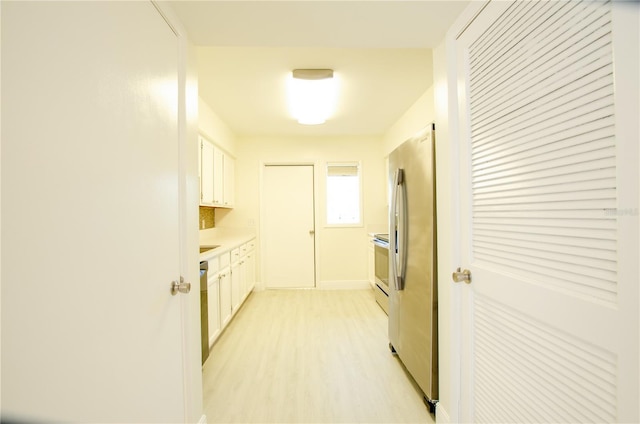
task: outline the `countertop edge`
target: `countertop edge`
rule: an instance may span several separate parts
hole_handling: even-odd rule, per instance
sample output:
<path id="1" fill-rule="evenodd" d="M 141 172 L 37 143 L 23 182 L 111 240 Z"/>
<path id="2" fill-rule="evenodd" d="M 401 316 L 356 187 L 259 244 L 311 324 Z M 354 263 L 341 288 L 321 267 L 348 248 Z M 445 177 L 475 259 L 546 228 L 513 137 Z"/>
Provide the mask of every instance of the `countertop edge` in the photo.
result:
<path id="1" fill-rule="evenodd" d="M 219 245 L 219 247 L 209 251 L 200 254 L 200 261 L 205 261 L 229 252 L 234 249 L 256 238 L 256 235 L 246 234 L 242 234 L 244 235 L 228 236 L 203 239 L 200 240 L 200 245 Z"/>

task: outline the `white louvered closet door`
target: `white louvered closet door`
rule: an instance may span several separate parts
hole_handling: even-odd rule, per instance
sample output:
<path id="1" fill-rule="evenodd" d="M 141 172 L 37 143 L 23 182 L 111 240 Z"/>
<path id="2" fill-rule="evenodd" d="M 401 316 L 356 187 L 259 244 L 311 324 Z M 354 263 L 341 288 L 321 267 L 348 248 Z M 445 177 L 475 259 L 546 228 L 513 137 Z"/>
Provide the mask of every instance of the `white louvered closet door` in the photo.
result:
<path id="1" fill-rule="evenodd" d="M 460 122 L 461 266 L 472 271 L 472 284 L 463 287 L 461 349 L 461 422 L 638 422 L 638 260 L 638 32 L 637 5 L 622 11 L 607 1 L 490 2 L 456 39 Z"/>

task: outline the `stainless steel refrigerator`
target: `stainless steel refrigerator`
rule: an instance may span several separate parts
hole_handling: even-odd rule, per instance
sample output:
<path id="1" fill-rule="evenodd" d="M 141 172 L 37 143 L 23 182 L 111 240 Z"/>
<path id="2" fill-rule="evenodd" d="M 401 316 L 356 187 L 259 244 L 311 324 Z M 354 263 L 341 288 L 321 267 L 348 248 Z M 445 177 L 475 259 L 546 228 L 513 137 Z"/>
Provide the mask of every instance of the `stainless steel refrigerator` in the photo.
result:
<path id="1" fill-rule="evenodd" d="M 436 243 L 435 158 L 435 125 L 431 124 L 394 150 L 389 157 L 389 180 L 391 196 L 390 214 L 389 287 L 389 337 L 391 350 L 396 353 L 422 391 L 433 413 L 438 396 L 438 361 Z"/>

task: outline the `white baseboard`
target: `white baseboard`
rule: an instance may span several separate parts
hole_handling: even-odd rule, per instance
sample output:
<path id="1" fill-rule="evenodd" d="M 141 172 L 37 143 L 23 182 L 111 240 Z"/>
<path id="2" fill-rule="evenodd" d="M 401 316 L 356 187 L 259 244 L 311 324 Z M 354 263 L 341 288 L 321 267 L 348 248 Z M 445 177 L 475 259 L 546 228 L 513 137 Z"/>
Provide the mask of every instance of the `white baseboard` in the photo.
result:
<path id="1" fill-rule="evenodd" d="M 452 421 L 450 421 L 450 417 L 446 410 L 442 407 L 442 405 L 439 401 L 436 405 L 436 423 L 439 424 L 448 424 Z"/>
<path id="2" fill-rule="evenodd" d="M 372 287 L 371 282 L 364 280 L 340 280 L 336 281 L 321 281 L 317 283 L 316 288 L 318 290 L 358 290 L 371 289 Z M 253 290 L 256 291 L 263 291 L 268 289 L 261 282 L 257 282 Z"/>
<path id="3" fill-rule="evenodd" d="M 206 415 L 203 414 L 198 422 L 198 424 L 207 424 L 207 420 Z"/>
<path id="4" fill-rule="evenodd" d="M 366 280 L 342 280 L 344 281 L 337 280 L 339 281 L 320 281 L 317 285 L 317 289 L 324 290 L 358 290 L 371 289 L 371 284 Z"/>

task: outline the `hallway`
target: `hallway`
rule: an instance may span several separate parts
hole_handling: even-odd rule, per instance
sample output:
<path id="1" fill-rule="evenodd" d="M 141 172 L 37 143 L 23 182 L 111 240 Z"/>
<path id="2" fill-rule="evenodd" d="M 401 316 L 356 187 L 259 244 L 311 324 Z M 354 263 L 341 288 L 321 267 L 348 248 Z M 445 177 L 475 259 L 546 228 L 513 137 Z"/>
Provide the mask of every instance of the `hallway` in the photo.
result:
<path id="1" fill-rule="evenodd" d="M 372 291 L 273 290 L 253 293 L 241 311 L 215 345 L 203 369 L 204 407 L 208 423 L 235 422 L 325 422 L 433 423 L 433 419 L 418 392 L 405 372 L 399 360 L 388 352 L 387 317 L 375 302 Z"/>

